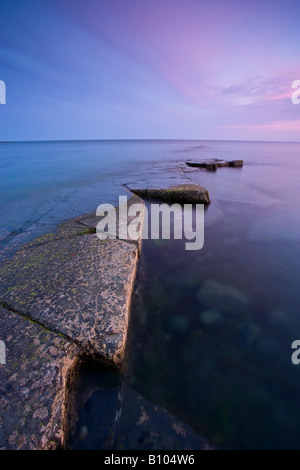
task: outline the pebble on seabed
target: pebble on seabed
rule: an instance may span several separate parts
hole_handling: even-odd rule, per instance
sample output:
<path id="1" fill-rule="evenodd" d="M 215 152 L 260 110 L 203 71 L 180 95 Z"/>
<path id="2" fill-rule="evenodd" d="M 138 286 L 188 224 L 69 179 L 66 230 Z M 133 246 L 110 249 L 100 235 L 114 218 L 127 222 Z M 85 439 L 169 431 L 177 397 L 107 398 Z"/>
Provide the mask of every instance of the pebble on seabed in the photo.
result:
<path id="1" fill-rule="evenodd" d="M 84 441 L 87 438 L 88 434 L 88 429 L 85 425 L 81 426 L 79 431 L 78 438 L 80 441 Z"/>

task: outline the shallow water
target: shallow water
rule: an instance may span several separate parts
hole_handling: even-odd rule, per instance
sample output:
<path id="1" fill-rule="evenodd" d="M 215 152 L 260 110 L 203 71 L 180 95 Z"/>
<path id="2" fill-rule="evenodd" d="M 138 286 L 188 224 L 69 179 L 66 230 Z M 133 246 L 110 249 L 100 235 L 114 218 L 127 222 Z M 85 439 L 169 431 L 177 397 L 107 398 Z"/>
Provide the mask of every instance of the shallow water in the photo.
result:
<path id="1" fill-rule="evenodd" d="M 299 369 L 291 363 L 291 343 L 300 336 L 298 283 L 299 275 L 299 244 L 295 240 L 283 246 L 281 240 L 261 241 L 249 239 L 249 230 L 258 218 L 267 216 L 267 210 L 248 207 L 237 202 L 223 209 L 223 217 L 205 229 L 206 240 L 203 249 L 197 253 L 185 251 L 182 241 L 144 241 L 139 277 L 140 299 L 133 310 L 130 354 L 127 375 L 130 385 L 149 399 L 163 406 L 218 446 L 228 448 L 299 448 L 298 423 L 299 411 Z M 215 290 L 215 295 L 208 294 L 210 284 Z"/>
<path id="2" fill-rule="evenodd" d="M 62 220 L 93 210 L 102 202 L 117 202 L 121 184 L 144 185 L 166 185 L 180 182 L 185 177 L 208 188 L 212 203 L 205 212 L 205 246 L 198 252 L 185 251 L 182 240 L 144 240 L 139 273 L 139 299 L 132 312 L 129 355 L 126 371 L 126 382 L 146 398 L 164 407 L 216 444 L 226 448 L 300 448 L 298 432 L 300 366 L 291 363 L 291 343 L 300 338 L 299 291 L 300 219 L 298 205 L 300 198 L 300 144 L 231 142 L 152 141 L 84 142 L 0 144 L 1 187 L 1 253 L 11 252 L 22 243 L 52 229 Z M 215 173 L 186 167 L 184 161 L 204 158 L 245 159 L 243 169 L 221 168 Z M 211 296 L 212 289 L 218 294 Z"/>

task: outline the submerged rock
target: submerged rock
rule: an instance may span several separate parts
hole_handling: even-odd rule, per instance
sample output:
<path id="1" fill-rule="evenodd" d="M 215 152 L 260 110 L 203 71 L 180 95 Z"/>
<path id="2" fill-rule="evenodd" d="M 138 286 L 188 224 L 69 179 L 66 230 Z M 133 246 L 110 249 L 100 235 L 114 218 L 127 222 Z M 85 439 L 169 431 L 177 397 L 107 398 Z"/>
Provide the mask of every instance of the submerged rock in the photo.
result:
<path id="1" fill-rule="evenodd" d="M 213 449 L 209 442 L 196 432 L 187 424 L 177 419 L 164 408 L 146 399 L 125 383 L 117 388 L 101 388 L 89 396 L 84 406 L 85 410 L 84 422 L 88 425 L 89 431 L 84 440 L 78 438 L 73 441 L 70 447 L 79 450 L 176 450 L 196 450 Z"/>
<path id="2" fill-rule="evenodd" d="M 195 184 L 183 184 L 185 185 L 173 186 L 168 188 L 148 189 L 132 189 L 132 192 L 140 197 L 145 198 L 157 199 L 164 202 L 185 204 L 192 203 L 196 203 L 209 204 L 210 202 L 209 194 L 206 188 Z"/>
<path id="3" fill-rule="evenodd" d="M 179 315 L 175 315 L 171 317 L 170 317 L 168 321 L 168 328 L 171 332 L 178 333 L 185 333 L 189 328 L 189 320 L 184 316 Z"/>
<path id="4" fill-rule="evenodd" d="M 115 445 L 117 449 L 154 450 L 204 450 L 213 449 L 209 442 L 200 435 L 195 432 L 191 427 L 175 418 L 174 416 L 162 407 L 154 403 L 147 400 L 128 386 L 125 386 L 123 398 L 122 411 L 115 435 Z"/>
<path id="5" fill-rule="evenodd" d="M 198 301 L 202 304 L 207 306 L 213 309 L 230 312 L 231 313 L 238 313 L 244 311 L 248 303 L 248 299 L 244 293 L 233 287 L 213 280 L 205 280 L 202 285 L 198 291 L 196 296 Z"/>
<path id="6" fill-rule="evenodd" d="M 240 340 L 248 345 L 252 344 L 257 338 L 259 335 L 261 331 L 259 327 L 253 323 L 251 322 L 243 322 L 239 325 L 238 332 L 238 337 Z"/>
<path id="7" fill-rule="evenodd" d="M 210 309 L 211 310 L 206 310 L 200 313 L 200 321 L 205 325 L 210 325 L 214 324 L 219 323 L 221 322 L 223 318 L 221 314 L 218 310 Z"/>
<path id="8" fill-rule="evenodd" d="M 81 428 L 79 430 L 78 437 L 79 441 L 83 441 L 87 439 L 88 435 L 88 430 L 87 426 L 81 426 Z"/>

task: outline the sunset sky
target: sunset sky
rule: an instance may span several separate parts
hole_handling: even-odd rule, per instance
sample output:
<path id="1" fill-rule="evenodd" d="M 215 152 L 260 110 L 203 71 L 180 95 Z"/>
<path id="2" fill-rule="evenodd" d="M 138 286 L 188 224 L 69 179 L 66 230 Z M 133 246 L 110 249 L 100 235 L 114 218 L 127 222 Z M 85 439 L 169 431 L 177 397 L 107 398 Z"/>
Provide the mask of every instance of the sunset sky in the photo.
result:
<path id="1" fill-rule="evenodd" d="M 300 141 L 300 105 L 291 104 L 292 82 L 300 79 L 300 0 L 270 1 L 208 0 L 0 0 L 0 79 L 6 83 L 7 105 L 0 105 L 0 140 L 105 139 L 205 139 Z"/>

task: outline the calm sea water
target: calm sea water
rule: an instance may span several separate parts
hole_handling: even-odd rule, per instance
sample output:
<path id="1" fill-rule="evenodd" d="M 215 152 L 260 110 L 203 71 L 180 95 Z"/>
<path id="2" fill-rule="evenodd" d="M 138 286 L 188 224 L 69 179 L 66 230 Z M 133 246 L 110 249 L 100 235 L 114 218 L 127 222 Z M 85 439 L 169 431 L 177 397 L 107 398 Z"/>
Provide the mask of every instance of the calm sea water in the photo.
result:
<path id="1" fill-rule="evenodd" d="M 205 241 L 203 249 L 198 252 L 186 252 L 181 241 L 144 240 L 139 273 L 140 297 L 133 308 L 126 378 L 129 385 L 150 400 L 161 405 L 219 446 L 233 448 L 300 448 L 300 438 L 298 428 L 300 381 L 300 367 L 291 363 L 291 343 L 300 337 L 299 261 L 300 257 L 300 217 L 298 205 L 300 198 L 300 144 L 198 141 L 93 141 L 83 142 L 0 143 L 1 194 L 0 217 L 0 249 L 3 257 L 11 253 L 23 243 L 51 230 L 61 221 L 85 212 L 92 212 L 103 202 L 117 202 L 122 184 L 141 185 L 160 185 L 180 182 L 183 176 L 208 188 L 212 202 L 205 213 Z M 227 159 L 244 159 L 243 169 L 221 168 L 216 173 L 186 168 L 184 161 L 215 157 Z M 209 294 L 212 284 L 217 291 L 216 300 Z"/>

